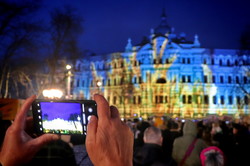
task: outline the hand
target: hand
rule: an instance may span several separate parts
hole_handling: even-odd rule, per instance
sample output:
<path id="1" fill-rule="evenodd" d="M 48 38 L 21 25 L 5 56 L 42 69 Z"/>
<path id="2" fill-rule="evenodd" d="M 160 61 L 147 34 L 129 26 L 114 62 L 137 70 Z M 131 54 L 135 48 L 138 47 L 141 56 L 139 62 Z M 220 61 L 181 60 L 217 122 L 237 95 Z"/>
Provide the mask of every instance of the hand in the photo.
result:
<path id="1" fill-rule="evenodd" d="M 103 96 L 99 95 L 95 95 L 94 98 L 97 104 L 97 111 L 98 117 L 92 116 L 88 125 L 86 141 L 86 146 L 88 154 L 91 160 L 95 166 L 132 166 L 133 146 L 133 135 L 131 131 L 127 125 L 120 120 L 119 112 L 118 112 L 117 108 L 113 106 L 109 107 L 108 103 Z"/>
<path id="2" fill-rule="evenodd" d="M 20 110 L 18 112 L 13 123 L 8 129 L 6 133 L 0 154 L 0 161 L 3 166 L 7 166 L 12 165 L 10 166 L 21 165 L 25 163 L 26 163 L 33 158 L 33 157 L 40 149 L 43 146 L 47 143 L 51 141 L 59 139 L 58 135 L 49 134 L 45 134 L 39 137 L 35 138 L 30 137 L 25 131 L 26 123 L 27 112 L 29 109 L 31 104 L 34 100 L 37 97 L 33 96 L 29 98 L 28 98 L 22 106 Z"/>

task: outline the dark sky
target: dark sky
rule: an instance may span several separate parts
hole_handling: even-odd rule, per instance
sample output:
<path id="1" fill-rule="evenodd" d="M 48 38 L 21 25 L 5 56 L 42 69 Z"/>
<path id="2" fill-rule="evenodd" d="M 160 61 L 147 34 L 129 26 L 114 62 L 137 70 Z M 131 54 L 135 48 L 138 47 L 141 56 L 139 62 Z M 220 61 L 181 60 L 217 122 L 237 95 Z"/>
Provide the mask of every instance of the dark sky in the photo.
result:
<path id="1" fill-rule="evenodd" d="M 165 8 L 168 22 L 170 26 L 175 28 L 175 33 L 178 34 L 182 32 L 186 33 L 189 40 L 193 40 L 193 35 L 198 34 L 202 47 L 213 48 L 239 48 L 239 39 L 242 32 L 250 22 L 250 0 L 121 0 L 52 0 L 44 0 L 43 3 L 45 7 L 44 11 L 50 10 L 54 7 L 66 5 L 70 5 L 76 8 L 82 16 L 84 20 L 84 32 L 81 38 L 81 47 L 97 53 L 109 53 L 119 51 L 124 51 L 128 38 L 132 38 L 132 44 L 137 44 L 142 40 L 143 36 L 150 36 L 150 28 L 156 28 L 159 24 L 163 8 Z"/>

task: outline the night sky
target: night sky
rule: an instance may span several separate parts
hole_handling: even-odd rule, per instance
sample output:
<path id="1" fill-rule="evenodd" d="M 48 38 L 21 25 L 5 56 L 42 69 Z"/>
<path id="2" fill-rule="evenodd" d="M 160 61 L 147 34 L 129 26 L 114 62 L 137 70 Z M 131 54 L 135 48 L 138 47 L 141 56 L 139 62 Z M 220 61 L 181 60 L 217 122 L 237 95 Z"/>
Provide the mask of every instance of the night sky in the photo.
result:
<path id="1" fill-rule="evenodd" d="M 46 19 L 46 14 L 54 7 L 58 7 L 68 5 L 75 7 L 82 16 L 84 20 L 83 24 L 84 32 L 80 37 L 80 46 L 84 49 L 88 49 L 96 53 L 109 53 L 119 51 L 124 51 L 128 38 L 132 38 L 132 44 L 138 44 L 142 40 L 143 36 L 150 36 L 150 28 L 156 28 L 159 24 L 163 8 L 165 8 L 168 23 L 172 27 L 174 27 L 176 35 L 182 32 L 186 33 L 188 39 L 193 40 L 193 35 L 198 34 L 202 47 L 213 48 L 238 48 L 240 36 L 242 32 L 250 22 L 250 0 L 122 0 L 124 1 L 116 0 L 52 0 L 43 0 L 44 9 L 41 13 Z"/>

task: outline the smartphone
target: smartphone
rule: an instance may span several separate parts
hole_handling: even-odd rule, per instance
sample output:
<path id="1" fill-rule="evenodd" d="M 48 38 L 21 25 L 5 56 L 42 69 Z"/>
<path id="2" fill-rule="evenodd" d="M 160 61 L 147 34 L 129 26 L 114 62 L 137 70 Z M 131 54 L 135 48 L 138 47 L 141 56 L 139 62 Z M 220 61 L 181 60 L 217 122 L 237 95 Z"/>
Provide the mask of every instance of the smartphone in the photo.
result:
<path id="1" fill-rule="evenodd" d="M 62 134 L 66 135 L 79 134 L 85 134 L 86 136 L 87 130 L 87 126 L 90 116 L 94 115 L 97 116 L 97 105 L 95 101 L 91 100 L 50 100 L 36 99 L 32 104 L 32 110 L 34 122 L 34 126 L 36 134 L 40 135 L 46 133 Z"/>

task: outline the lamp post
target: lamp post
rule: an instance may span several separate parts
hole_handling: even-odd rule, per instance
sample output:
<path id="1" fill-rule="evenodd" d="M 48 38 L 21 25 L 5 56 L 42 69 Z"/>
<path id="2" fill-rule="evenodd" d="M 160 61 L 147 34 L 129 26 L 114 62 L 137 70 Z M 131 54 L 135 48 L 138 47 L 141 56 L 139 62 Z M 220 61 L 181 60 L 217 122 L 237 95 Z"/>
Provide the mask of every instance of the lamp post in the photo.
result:
<path id="1" fill-rule="evenodd" d="M 98 88 L 98 94 L 102 93 L 101 92 L 101 89 L 102 83 L 99 79 L 96 83 L 96 84 Z"/>
<path id="2" fill-rule="evenodd" d="M 71 71 L 72 67 L 72 66 L 68 64 L 67 66 L 66 64 L 66 71 L 67 69 L 66 75 L 67 79 L 66 86 L 66 98 L 71 98 L 71 76 L 73 75 Z"/>

